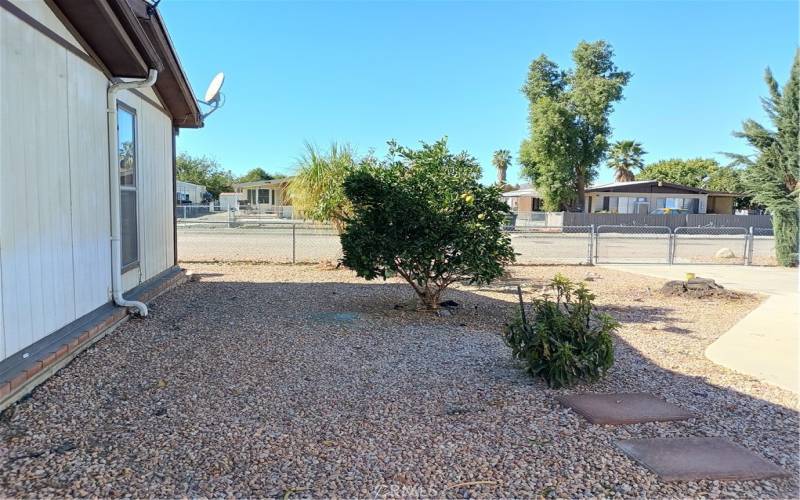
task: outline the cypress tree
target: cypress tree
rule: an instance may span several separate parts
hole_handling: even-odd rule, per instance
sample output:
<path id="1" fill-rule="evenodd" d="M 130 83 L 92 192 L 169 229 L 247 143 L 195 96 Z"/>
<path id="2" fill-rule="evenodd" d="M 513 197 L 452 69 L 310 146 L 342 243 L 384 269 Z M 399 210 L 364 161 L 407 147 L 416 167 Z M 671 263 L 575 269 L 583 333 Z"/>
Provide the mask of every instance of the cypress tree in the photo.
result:
<path id="1" fill-rule="evenodd" d="M 743 121 L 742 130 L 734 133 L 736 137 L 744 138 L 755 151 L 753 155 L 730 155 L 735 162 L 746 167 L 742 180 L 746 192 L 753 197 L 754 202 L 765 206 L 773 219 L 777 260 L 781 266 L 796 266 L 798 262 L 798 251 L 800 196 L 798 181 L 800 170 L 798 154 L 798 142 L 800 134 L 800 49 L 795 55 L 789 79 L 781 90 L 770 69 L 764 73 L 770 96 L 762 98 L 762 105 L 770 120 L 772 128 L 768 128 L 751 119 Z"/>

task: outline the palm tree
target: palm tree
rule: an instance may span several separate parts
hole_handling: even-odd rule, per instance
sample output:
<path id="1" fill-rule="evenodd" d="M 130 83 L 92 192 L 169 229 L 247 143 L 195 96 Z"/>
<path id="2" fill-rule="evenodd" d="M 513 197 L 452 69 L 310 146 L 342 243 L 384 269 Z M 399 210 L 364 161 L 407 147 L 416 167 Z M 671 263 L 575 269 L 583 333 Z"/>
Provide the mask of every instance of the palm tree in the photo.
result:
<path id="1" fill-rule="evenodd" d="M 287 189 L 294 210 L 308 218 L 322 222 L 332 222 L 339 230 L 344 218 L 348 212 L 348 205 L 343 190 L 343 181 L 356 165 L 355 152 L 348 144 L 340 145 L 334 142 L 327 152 L 310 143 L 305 143 L 305 152 L 298 161 L 296 174 L 289 182 Z"/>
<path id="2" fill-rule="evenodd" d="M 623 140 L 615 143 L 611 146 L 607 163 L 609 167 L 615 170 L 614 178 L 616 182 L 629 182 L 635 179 L 634 169 L 641 169 L 644 165 L 643 156 L 647 153 L 642 147 L 640 143 L 630 140 Z"/>
<path id="3" fill-rule="evenodd" d="M 492 162 L 497 170 L 498 179 L 498 183 L 502 185 L 506 183 L 506 176 L 507 170 L 511 163 L 512 159 L 510 151 L 505 149 L 501 149 L 494 152 Z"/>

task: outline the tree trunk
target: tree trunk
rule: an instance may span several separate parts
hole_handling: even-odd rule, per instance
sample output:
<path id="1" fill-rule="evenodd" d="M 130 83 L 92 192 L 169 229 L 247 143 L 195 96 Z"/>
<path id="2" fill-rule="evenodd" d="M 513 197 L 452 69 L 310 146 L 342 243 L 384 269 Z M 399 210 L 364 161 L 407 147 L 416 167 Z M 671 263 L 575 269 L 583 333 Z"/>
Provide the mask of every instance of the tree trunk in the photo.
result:
<path id="1" fill-rule="evenodd" d="M 421 291 L 423 292 L 418 292 L 418 295 L 423 308 L 426 310 L 437 310 L 439 307 L 439 298 L 442 290 L 433 290 L 427 287 Z"/>
<path id="2" fill-rule="evenodd" d="M 582 174 L 579 173 L 576 183 L 577 199 L 574 205 L 575 209 L 583 212 L 585 207 L 584 208 L 585 198 L 585 179 Z"/>

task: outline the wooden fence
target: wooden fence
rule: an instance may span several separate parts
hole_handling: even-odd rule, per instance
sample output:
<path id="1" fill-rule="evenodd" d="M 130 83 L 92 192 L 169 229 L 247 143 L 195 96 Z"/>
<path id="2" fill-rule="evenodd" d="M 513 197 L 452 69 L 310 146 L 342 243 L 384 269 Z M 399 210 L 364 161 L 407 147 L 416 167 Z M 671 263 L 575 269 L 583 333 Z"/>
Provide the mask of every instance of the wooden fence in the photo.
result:
<path id="1" fill-rule="evenodd" d="M 652 215 L 639 214 L 577 213 L 565 212 L 563 216 L 563 226 L 571 226 L 608 225 L 617 226 L 621 225 L 640 226 L 666 226 L 673 230 L 678 227 L 715 227 L 772 228 L 771 216 L 767 215 L 688 214 Z"/>

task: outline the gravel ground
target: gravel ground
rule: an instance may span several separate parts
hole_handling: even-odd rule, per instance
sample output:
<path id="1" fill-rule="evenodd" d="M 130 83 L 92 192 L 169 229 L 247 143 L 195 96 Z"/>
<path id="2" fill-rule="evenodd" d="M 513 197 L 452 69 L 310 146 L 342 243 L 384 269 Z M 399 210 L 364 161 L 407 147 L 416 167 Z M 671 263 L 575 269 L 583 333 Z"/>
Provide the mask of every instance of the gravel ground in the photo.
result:
<path id="1" fill-rule="evenodd" d="M 367 284 L 350 273 L 314 266 L 196 265 L 195 280 L 157 299 L 147 320 L 132 320 L 85 353 L 0 419 L 0 496 L 174 496 L 424 497 L 617 496 L 684 497 L 688 496 L 797 497 L 798 401 L 795 395 L 717 366 L 703 358 L 703 349 L 757 304 L 757 298 L 695 300 L 657 295 L 660 280 L 611 270 L 574 267 L 513 267 L 509 278 L 486 288 L 461 287 L 448 295 L 464 307 L 454 316 L 440 317 L 414 311 L 409 287 L 398 282 Z M 638 424 L 621 427 L 593 425 L 555 403 L 557 392 L 526 376 L 512 359 L 498 334 L 515 301 L 513 290 L 518 283 L 533 294 L 557 271 L 582 280 L 589 272 L 601 306 L 624 322 L 616 342 L 617 363 L 604 381 L 571 391 L 647 391 L 691 410 L 702 417 L 683 422 Z M 788 470 L 794 477 L 775 481 L 664 483 L 615 449 L 613 439 L 658 436 L 725 436 Z"/>

